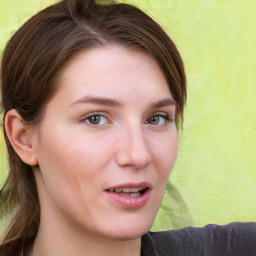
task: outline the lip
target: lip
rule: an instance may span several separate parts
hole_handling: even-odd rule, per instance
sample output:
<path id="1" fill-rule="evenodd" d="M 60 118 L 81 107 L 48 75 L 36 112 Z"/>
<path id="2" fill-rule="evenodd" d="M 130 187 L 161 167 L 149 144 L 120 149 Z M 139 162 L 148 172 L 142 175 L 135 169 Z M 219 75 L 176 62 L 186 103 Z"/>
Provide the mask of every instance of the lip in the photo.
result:
<path id="1" fill-rule="evenodd" d="M 152 186 L 150 183 L 146 182 L 143 182 L 139 183 L 129 183 L 121 184 L 108 188 L 104 191 L 109 198 L 116 203 L 124 207 L 129 208 L 139 208 L 145 206 L 148 201 L 150 197 Z M 147 189 L 142 195 L 134 197 L 109 191 L 109 190 L 119 188 L 140 188 L 143 187 L 147 188 Z"/>

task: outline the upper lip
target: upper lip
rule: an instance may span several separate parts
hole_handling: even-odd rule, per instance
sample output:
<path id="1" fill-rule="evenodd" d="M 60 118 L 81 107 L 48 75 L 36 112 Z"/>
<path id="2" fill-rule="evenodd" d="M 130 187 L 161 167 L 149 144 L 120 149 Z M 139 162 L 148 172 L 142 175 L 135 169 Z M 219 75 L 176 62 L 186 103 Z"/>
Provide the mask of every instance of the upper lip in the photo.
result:
<path id="1" fill-rule="evenodd" d="M 147 182 L 141 182 L 139 183 L 127 183 L 115 185 L 110 187 L 106 189 L 105 190 L 107 191 L 120 188 L 136 188 L 151 189 L 153 187 L 151 183 Z"/>

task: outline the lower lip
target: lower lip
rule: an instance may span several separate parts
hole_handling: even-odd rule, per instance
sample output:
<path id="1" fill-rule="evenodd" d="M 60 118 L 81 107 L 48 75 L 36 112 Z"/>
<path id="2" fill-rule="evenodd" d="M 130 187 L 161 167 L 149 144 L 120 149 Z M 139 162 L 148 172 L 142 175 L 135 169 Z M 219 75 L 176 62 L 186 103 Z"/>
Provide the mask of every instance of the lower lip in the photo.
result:
<path id="1" fill-rule="evenodd" d="M 105 191 L 108 196 L 114 201 L 120 205 L 129 208 L 137 208 L 142 207 L 146 204 L 149 199 L 150 193 L 150 189 L 149 189 L 141 195 L 136 197 L 129 196 L 112 192 L 108 191 Z"/>

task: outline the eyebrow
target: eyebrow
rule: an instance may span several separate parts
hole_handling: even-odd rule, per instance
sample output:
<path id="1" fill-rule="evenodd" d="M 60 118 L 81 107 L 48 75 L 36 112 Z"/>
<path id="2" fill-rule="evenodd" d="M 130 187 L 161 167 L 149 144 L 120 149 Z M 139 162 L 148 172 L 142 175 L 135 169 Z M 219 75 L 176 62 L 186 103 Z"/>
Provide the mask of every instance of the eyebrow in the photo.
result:
<path id="1" fill-rule="evenodd" d="M 176 105 L 176 101 L 174 99 L 170 98 L 165 98 L 152 104 L 152 107 L 155 108 L 159 108 L 172 105 Z"/>
<path id="2" fill-rule="evenodd" d="M 73 105 L 89 103 L 101 105 L 103 105 L 115 107 L 122 106 L 122 104 L 118 101 L 117 100 L 104 97 L 97 97 L 89 96 L 85 96 L 72 103 L 71 105 Z"/>
<path id="3" fill-rule="evenodd" d="M 123 106 L 123 104 L 117 100 L 105 97 L 99 97 L 89 96 L 85 96 L 72 103 L 71 106 L 79 104 L 84 104 L 89 103 L 108 106 L 114 107 L 118 107 Z M 176 105 L 176 101 L 174 99 L 170 98 L 165 98 L 151 104 L 152 109 L 153 108 L 159 108 L 172 105 Z"/>

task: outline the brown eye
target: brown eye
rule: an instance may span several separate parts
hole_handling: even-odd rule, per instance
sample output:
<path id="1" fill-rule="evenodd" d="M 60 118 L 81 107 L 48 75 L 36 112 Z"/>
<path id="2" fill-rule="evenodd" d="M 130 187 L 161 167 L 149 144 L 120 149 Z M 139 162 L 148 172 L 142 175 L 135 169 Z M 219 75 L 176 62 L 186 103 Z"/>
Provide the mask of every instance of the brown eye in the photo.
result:
<path id="1" fill-rule="evenodd" d="M 88 123 L 94 125 L 102 125 L 107 123 L 107 118 L 101 115 L 95 115 L 97 114 L 89 116 L 84 120 Z"/>
<path id="2" fill-rule="evenodd" d="M 154 116 L 150 117 L 147 121 L 148 123 L 153 124 L 158 124 L 159 122 L 159 116 Z"/>
<path id="3" fill-rule="evenodd" d="M 150 117 L 149 117 L 146 122 L 146 123 L 154 125 L 162 125 L 166 124 L 169 120 L 168 116 L 162 115 L 154 115 Z"/>

